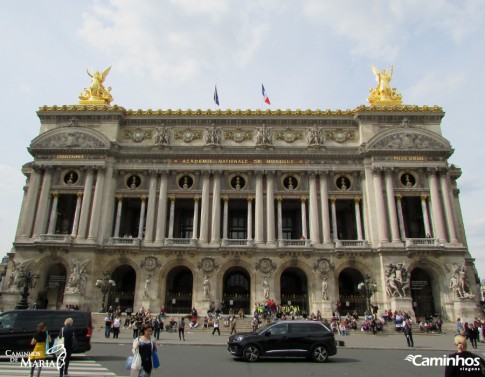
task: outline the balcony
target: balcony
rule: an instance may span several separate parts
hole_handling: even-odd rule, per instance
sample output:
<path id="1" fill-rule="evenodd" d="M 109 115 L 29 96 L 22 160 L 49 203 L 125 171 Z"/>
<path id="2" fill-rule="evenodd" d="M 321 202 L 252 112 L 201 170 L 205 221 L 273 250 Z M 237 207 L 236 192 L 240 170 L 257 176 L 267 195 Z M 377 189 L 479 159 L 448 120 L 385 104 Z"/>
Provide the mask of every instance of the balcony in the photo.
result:
<path id="1" fill-rule="evenodd" d="M 70 235 L 66 234 L 41 234 L 38 240 L 40 242 L 59 243 L 66 244 L 70 244 L 72 240 Z"/>
<path id="2" fill-rule="evenodd" d="M 369 242 L 366 240 L 336 240 L 335 245 L 336 248 L 369 248 L 370 246 Z"/>
<path id="3" fill-rule="evenodd" d="M 406 238 L 405 243 L 406 248 L 419 247 L 443 247 L 443 244 L 440 243 L 438 239 L 432 238 Z"/>
<path id="4" fill-rule="evenodd" d="M 223 239 L 222 242 L 222 246 L 234 247 L 241 246 L 251 246 L 253 245 L 253 241 L 252 240 L 242 239 Z"/>
<path id="5" fill-rule="evenodd" d="M 133 246 L 139 246 L 140 244 L 140 239 L 136 238 L 122 237 L 111 237 L 109 243 L 113 245 Z"/>
<path id="6" fill-rule="evenodd" d="M 167 246 L 197 246 L 197 240 L 192 238 L 166 238 L 164 244 Z"/>
<path id="7" fill-rule="evenodd" d="M 285 239 L 281 240 L 278 240 L 278 247 L 311 247 L 310 240 L 306 239 L 300 240 L 302 239 Z"/>

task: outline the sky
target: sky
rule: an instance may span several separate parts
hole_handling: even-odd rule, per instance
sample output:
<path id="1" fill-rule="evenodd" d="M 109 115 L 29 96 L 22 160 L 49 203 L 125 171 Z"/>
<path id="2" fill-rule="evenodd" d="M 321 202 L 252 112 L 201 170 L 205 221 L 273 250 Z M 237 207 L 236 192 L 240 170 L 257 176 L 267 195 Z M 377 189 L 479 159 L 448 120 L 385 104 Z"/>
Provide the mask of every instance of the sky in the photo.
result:
<path id="1" fill-rule="evenodd" d="M 440 105 L 446 113 L 442 123 L 443 136 L 450 141 L 455 151 L 448 161 L 462 168 L 459 182 L 461 204 L 469 247 L 481 279 L 485 279 L 485 176 L 482 164 L 485 160 L 484 88 L 485 32 L 485 0 L 409 0 L 405 1 L 359 0 L 261 0 L 112 0 L 98 1 L 26 0 L 4 2 L 0 13 L 1 47 L 0 69 L 3 73 L 0 97 L 0 256 L 11 250 L 19 215 L 25 177 L 21 173 L 21 166 L 33 159 L 26 148 L 39 133 L 40 123 L 36 112 L 41 105 L 76 105 L 80 91 L 90 83 L 86 70 L 112 68 L 105 84 L 112 87 L 113 103 L 128 109 L 216 109 L 213 99 L 214 86 L 217 82 L 221 109 L 257 109 L 262 107 L 261 82 L 272 102 L 270 109 L 343 109 L 351 109 L 366 103 L 370 87 L 377 86 L 370 66 L 382 69 L 394 66 L 392 84 L 402 95 L 405 105 Z"/>

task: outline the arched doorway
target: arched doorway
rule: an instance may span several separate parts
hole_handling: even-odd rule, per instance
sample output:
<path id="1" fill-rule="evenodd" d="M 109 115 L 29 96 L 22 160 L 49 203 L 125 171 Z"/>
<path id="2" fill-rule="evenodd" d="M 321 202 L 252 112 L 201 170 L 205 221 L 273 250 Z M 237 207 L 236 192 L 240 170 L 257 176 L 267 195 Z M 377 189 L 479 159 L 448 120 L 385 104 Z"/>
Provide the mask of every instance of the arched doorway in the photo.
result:
<path id="1" fill-rule="evenodd" d="M 280 278 L 281 296 L 281 305 L 299 306 L 300 312 L 304 310 L 308 313 L 309 308 L 308 303 L 308 283 L 306 275 L 301 269 L 292 267 L 285 269 Z"/>
<path id="2" fill-rule="evenodd" d="M 413 304 L 413 308 L 415 312 L 416 316 L 424 316 L 428 314 L 435 315 L 435 308 L 433 295 L 432 290 L 432 280 L 430 276 L 426 270 L 419 268 L 415 268 L 411 273 L 411 293 Z"/>
<path id="3" fill-rule="evenodd" d="M 62 263 L 52 264 L 46 271 L 46 275 L 44 277 L 44 282 L 43 287 L 38 293 L 36 301 L 36 307 L 39 309 L 63 309 L 62 305 L 64 297 L 64 292 L 66 281 L 67 271 L 65 267 Z"/>
<path id="4" fill-rule="evenodd" d="M 239 267 L 235 267 L 225 272 L 223 279 L 223 300 L 227 309 L 233 309 L 234 313 L 237 313 L 242 308 L 245 314 L 250 314 L 250 278 L 248 272 L 244 269 Z"/>
<path id="5" fill-rule="evenodd" d="M 111 274 L 111 278 L 117 284 L 110 290 L 107 307 L 112 306 L 115 308 L 119 305 L 122 311 L 124 311 L 128 309 L 133 310 L 135 289 L 136 283 L 136 271 L 129 265 L 125 264 L 117 267 Z"/>
<path id="6" fill-rule="evenodd" d="M 364 294 L 358 289 L 358 285 L 362 282 L 364 282 L 364 278 L 361 272 L 354 268 L 348 267 L 341 271 L 338 278 L 339 290 L 339 300 L 337 304 L 338 311 L 343 315 L 346 315 L 349 311 L 351 315 L 355 311 L 360 315 L 364 314 L 366 307 L 366 299 Z"/>
<path id="7" fill-rule="evenodd" d="M 193 276 L 189 268 L 182 265 L 171 270 L 168 274 L 166 288 L 167 286 L 165 306 L 166 311 L 170 313 L 190 313 L 192 306 Z"/>

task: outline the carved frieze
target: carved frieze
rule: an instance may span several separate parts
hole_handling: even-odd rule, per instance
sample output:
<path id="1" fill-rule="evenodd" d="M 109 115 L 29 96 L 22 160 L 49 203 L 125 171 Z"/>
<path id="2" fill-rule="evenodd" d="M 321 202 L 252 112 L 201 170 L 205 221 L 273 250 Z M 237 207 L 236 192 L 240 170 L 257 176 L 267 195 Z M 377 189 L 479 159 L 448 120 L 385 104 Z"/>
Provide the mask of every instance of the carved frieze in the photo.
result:
<path id="1" fill-rule="evenodd" d="M 69 130 L 65 130 L 64 132 L 60 132 L 33 143 L 34 148 L 66 148 L 64 147 L 73 148 L 105 148 L 106 144 L 101 140 L 90 134 L 70 128 Z"/>
<path id="2" fill-rule="evenodd" d="M 339 129 L 335 129 L 337 130 L 326 130 L 325 133 L 325 138 L 328 140 L 332 140 L 338 143 L 344 143 L 348 141 L 354 141 L 355 139 L 355 131 L 349 130 Z"/>
<path id="3" fill-rule="evenodd" d="M 295 141 L 303 139 L 303 133 L 300 131 L 295 131 L 289 128 L 288 128 L 284 130 L 277 130 L 275 133 L 275 139 L 278 140 L 282 140 L 288 143 L 292 143 Z"/>
<path id="4" fill-rule="evenodd" d="M 232 130 L 224 130 L 224 138 L 227 140 L 231 140 L 240 143 L 247 140 L 252 140 L 253 138 L 253 134 L 252 130 L 244 130 L 240 128 L 239 128 Z"/>
<path id="5" fill-rule="evenodd" d="M 326 276 L 327 273 L 334 269 L 334 264 L 330 262 L 330 260 L 326 258 L 320 258 L 314 263 L 313 268 L 313 270 L 316 271 L 320 272 L 321 276 Z"/>
<path id="6" fill-rule="evenodd" d="M 161 263 L 159 261 L 157 257 L 152 256 L 148 256 L 141 262 L 140 266 L 149 272 L 153 271 L 157 268 L 161 267 Z"/>
<path id="7" fill-rule="evenodd" d="M 186 143 L 190 143 L 194 140 L 198 140 L 202 139 L 202 131 L 200 130 L 184 129 L 186 130 L 175 130 L 174 133 L 174 138 L 177 140 L 181 140 Z"/>
<path id="8" fill-rule="evenodd" d="M 411 132 L 405 132 L 401 133 L 397 133 L 389 135 L 383 138 L 374 144 L 373 148 L 378 149 L 442 149 L 444 145 L 435 140 L 428 136 Z"/>
<path id="9" fill-rule="evenodd" d="M 259 259 L 259 261 L 255 264 L 255 268 L 257 271 L 261 271 L 261 273 L 266 274 L 270 273 L 272 271 L 276 270 L 276 264 L 274 263 L 273 262 L 271 258 L 267 257 L 263 257 Z"/>
<path id="10" fill-rule="evenodd" d="M 219 268 L 219 266 L 216 262 L 214 258 L 210 257 L 204 257 L 202 260 L 197 263 L 197 268 L 202 271 L 206 273 L 210 273 Z"/>
<path id="11" fill-rule="evenodd" d="M 147 140 L 151 139 L 153 135 L 153 130 L 149 129 L 136 128 L 135 130 L 129 129 L 125 129 L 123 134 L 123 138 L 126 140 L 131 140 L 134 142 L 142 142 L 143 140 Z"/>

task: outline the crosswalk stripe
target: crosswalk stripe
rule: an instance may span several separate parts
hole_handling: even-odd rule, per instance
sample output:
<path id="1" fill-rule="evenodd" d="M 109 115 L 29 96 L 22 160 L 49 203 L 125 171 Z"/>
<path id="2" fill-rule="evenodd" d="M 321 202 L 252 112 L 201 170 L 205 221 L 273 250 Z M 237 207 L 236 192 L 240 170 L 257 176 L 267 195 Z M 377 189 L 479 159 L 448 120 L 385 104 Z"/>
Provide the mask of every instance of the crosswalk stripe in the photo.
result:
<path id="1" fill-rule="evenodd" d="M 115 377 L 117 375 L 93 360 L 71 360 L 69 368 L 69 376 L 78 377 Z M 25 366 L 21 366 L 20 362 L 9 362 L 9 358 L 2 357 L 0 360 L 0 377 L 11 377 L 24 376 L 30 372 L 30 368 Z M 42 368 L 41 377 L 59 377 L 59 372 L 55 367 L 46 366 Z"/>

